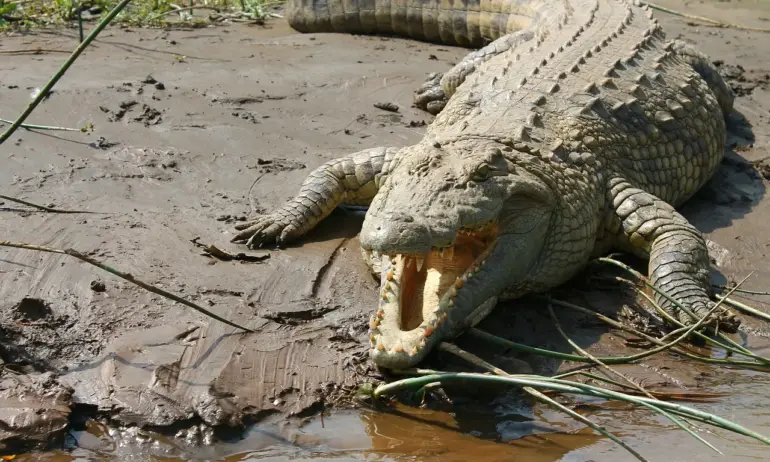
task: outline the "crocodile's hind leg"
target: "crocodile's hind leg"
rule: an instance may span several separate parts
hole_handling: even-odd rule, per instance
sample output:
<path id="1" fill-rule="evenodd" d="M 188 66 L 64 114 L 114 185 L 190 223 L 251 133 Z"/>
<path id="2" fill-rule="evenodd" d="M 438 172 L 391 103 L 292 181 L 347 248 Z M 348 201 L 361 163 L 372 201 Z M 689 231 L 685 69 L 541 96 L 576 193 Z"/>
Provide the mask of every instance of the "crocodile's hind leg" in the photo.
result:
<path id="1" fill-rule="evenodd" d="M 462 61 L 457 64 L 444 74 L 436 73 L 430 74 L 424 84 L 417 90 L 414 100 L 415 106 L 435 115 L 441 111 L 457 88 L 469 75 L 473 73 L 480 64 L 494 56 L 510 50 L 534 38 L 534 33 L 530 30 L 522 30 L 503 36 L 484 47 L 465 56 Z"/>
<path id="2" fill-rule="evenodd" d="M 693 67 L 694 70 L 704 79 L 715 96 L 725 116 L 732 111 L 735 97 L 732 90 L 720 74 L 707 55 L 699 51 L 686 42 L 677 39 L 670 41 L 665 48 L 674 52 L 681 58 Z"/>
<path id="3" fill-rule="evenodd" d="M 652 282 L 693 313 L 699 319 L 707 314 L 712 307 L 709 268 L 710 263 L 707 246 L 702 234 L 669 204 L 648 192 L 635 188 L 620 179 L 610 186 L 609 195 L 614 211 L 610 221 L 609 230 L 617 236 L 619 247 L 643 258 L 649 258 L 649 276 Z M 657 292 L 654 299 L 663 309 L 684 324 L 691 324 L 697 321 Z M 735 330 L 738 322 L 730 315 L 720 317 L 720 330 Z"/>
<path id="4" fill-rule="evenodd" d="M 367 149 L 348 156 L 326 162 L 312 172 L 303 183 L 297 196 L 276 210 L 269 214 L 236 226 L 240 231 L 231 242 L 247 241 L 247 245 L 251 248 L 274 242 L 278 244 L 285 244 L 307 233 L 326 217 L 340 204 L 352 204 L 359 205 L 368 204 L 376 194 L 389 169 L 390 164 L 400 148 L 380 148 Z"/>

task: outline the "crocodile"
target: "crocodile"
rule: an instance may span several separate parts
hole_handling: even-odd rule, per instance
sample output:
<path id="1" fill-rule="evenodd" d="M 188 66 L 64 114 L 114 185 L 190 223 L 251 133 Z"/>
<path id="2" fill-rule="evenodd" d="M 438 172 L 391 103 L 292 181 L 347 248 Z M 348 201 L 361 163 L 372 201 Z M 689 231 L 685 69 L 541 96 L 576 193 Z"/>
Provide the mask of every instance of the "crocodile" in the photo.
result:
<path id="1" fill-rule="evenodd" d="M 712 312 L 708 249 L 703 235 L 676 210 L 714 175 L 726 145 L 726 121 L 735 97 L 706 55 L 681 40 L 669 40 L 648 5 L 626 0 L 468 0 L 452 3 L 418 0 L 288 0 L 286 15 L 291 26 L 301 32 L 338 32 L 394 35 L 477 48 L 444 75 L 431 75 L 415 96 L 415 104 L 438 113 L 418 143 L 403 147 L 374 147 L 327 162 L 309 174 L 297 196 L 272 212 L 239 225 L 233 241 L 253 247 L 287 244 L 302 237 L 341 204 L 368 205 L 359 238 L 365 261 L 380 278 L 379 301 L 370 322 L 370 358 L 384 368 L 406 368 L 418 363 L 440 342 L 453 338 L 488 315 L 499 301 L 547 291 L 573 278 L 594 258 L 618 249 L 648 260 L 648 278 L 672 297 L 656 294 L 656 302 L 678 322 L 690 325 Z"/>

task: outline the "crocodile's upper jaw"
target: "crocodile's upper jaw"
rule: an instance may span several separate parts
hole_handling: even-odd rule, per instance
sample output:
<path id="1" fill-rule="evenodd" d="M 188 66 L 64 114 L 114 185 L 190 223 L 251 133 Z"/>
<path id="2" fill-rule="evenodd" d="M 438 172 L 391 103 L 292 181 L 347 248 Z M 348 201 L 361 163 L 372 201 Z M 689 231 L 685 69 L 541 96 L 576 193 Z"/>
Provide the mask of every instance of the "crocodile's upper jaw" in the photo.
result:
<path id="1" fill-rule="evenodd" d="M 363 251 L 375 251 L 381 253 L 381 288 L 379 304 L 370 324 L 371 358 L 380 366 L 393 369 L 410 367 L 420 362 L 435 345 L 457 335 L 490 312 L 502 291 L 528 283 L 548 234 L 555 197 L 549 184 L 541 180 L 535 166 L 530 173 L 528 156 L 512 151 L 503 156 L 501 146 L 496 142 L 458 140 L 444 145 L 417 145 L 397 165 L 372 201 L 361 229 L 360 241 Z"/>
<path id="2" fill-rule="evenodd" d="M 465 325 L 465 319 L 469 314 L 484 311 L 483 316 L 493 309 L 495 300 L 479 300 L 469 290 L 486 264 L 488 256 L 495 250 L 499 228 L 495 225 L 488 225 L 475 230 L 461 230 L 457 234 L 453 245 L 443 248 L 434 248 L 424 254 L 409 254 L 383 255 L 381 261 L 381 277 L 380 306 L 370 322 L 371 356 L 377 364 L 387 367 L 402 367 L 419 362 L 437 341 L 450 336 L 460 327 Z"/>

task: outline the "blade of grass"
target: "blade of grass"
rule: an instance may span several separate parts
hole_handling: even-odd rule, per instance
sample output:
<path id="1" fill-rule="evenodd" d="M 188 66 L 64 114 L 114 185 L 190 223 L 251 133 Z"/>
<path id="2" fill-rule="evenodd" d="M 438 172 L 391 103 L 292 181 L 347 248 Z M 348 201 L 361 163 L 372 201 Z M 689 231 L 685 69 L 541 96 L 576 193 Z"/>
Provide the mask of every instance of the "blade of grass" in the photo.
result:
<path id="1" fill-rule="evenodd" d="M 79 252 L 72 249 L 63 250 L 44 246 L 34 245 L 0 240 L 0 247 L 11 247 L 37 251 L 67 255 L 74 257 L 89 264 L 115 275 L 140 287 L 148 291 L 180 303 L 193 309 L 209 317 L 235 328 L 251 333 L 256 332 L 252 330 L 234 323 L 200 306 L 171 293 L 137 279 L 131 274 L 122 272 L 109 266 L 95 260 Z"/>
<path id="2" fill-rule="evenodd" d="M 461 358 L 482 369 L 500 376 L 513 376 L 492 365 L 480 358 L 472 354 L 461 349 L 455 345 L 443 343 L 440 348 L 456 355 Z M 698 435 L 693 432 L 680 421 L 665 411 L 654 406 L 648 403 L 640 403 L 644 406 L 658 413 L 663 415 L 689 434 L 715 451 L 722 454 L 719 450 Z M 646 390 L 640 390 L 654 400 L 658 399 L 649 395 Z M 598 380 L 603 380 L 601 377 L 595 376 Z M 619 384 L 622 387 L 630 388 L 630 387 Z M 530 387 L 524 387 L 525 391 Z"/>
<path id="3" fill-rule="evenodd" d="M 503 339 L 476 328 L 470 328 L 464 333 L 468 335 L 502 345 L 507 348 L 514 350 L 551 358 L 576 362 L 593 363 L 591 360 L 579 355 L 569 354 L 521 344 Z M 625 364 L 651 355 L 646 352 L 635 355 L 620 357 L 602 357 L 601 360 L 608 364 Z"/>
<path id="4" fill-rule="evenodd" d="M 770 314 L 763 312 L 728 297 L 727 296 L 715 295 L 718 300 L 723 302 L 745 313 L 762 319 L 766 321 L 770 321 Z"/>
<path id="5" fill-rule="evenodd" d="M 669 398 L 679 400 L 685 400 L 695 402 L 713 402 L 715 400 L 729 395 L 724 393 L 690 392 L 670 392 L 650 391 L 659 399 L 664 399 Z M 550 377 L 552 379 L 564 379 L 568 377 L 580 375 L 590 379 L 610 384 L 626 390 L 624 393 L 630 393 L 635 392 L 633 388 L 622 383 L 584 371 L 579 370 L 557 375 Z M 389 371 L 395 375 L 414 376 L 444 374 L 450 372 L 431 369 L 415 368 L 410 369 L 395 369 Z"/>
<path id="6" fill-rule="evenodd" d="M 487 362 L 475 355 L 463 350 L 455 345 L 446 343 L 442 343 L 438 346 L 441 350 L 449 352 L 482 369 L 497 375 L 502 376 L 509 377 L 513 376 Z M 719 450 L 690 429 L 681 421 L 664 410 L 648 402 L 640 401 L 639 404 L 667 418 L 673 423 L 716 452 L 722 454 Z M 625 376 L 596 360 L 599 365 L 608 369 L 628 382 L 636 389 L 644 394 L 654 401 L 659 401 L 642 387 L 638 385 Z M 595 427 L 593 422 L 577 419 L 608 437 L 630 451 L 632 450 L 615 437 L 608 432 L 599 430 Z M 579 351 L 585 354 L 590 359 L 596 359 L 572 342 L 559 326 L 557 328 L 568 341 Z M 560 405 L 560 409 L 568 413 L 571 417 L 576 418 L 569 409 Z M 553 321 L 558 324 L 558 320 L 553 312 L 553 308 L 549 305 Z M 524 391 L 530 390 L 537 392 L 530 387 L 523 387 Z"/>
<path id="7" fill-rule="evenodd" d="M 619 267 L 632 275 L 659 294 L 671 302 L 679 309 L 685 312 L 694 319 L 698 317 L 690 310 L 668 294 L 668 293 L 650 282 L 645 276 L 621 262 L 611 258 L 600 258 L 597 260 Z M 717 332 L 717 336 L 734 347 L 742 351 L 742 355 L 750 357 L 764 363 L 770 361 L 766 358 L 759 357 L 735 342 L 726 334 Z M 671 322 L 672 317 L 666 313 L 642 291 L 637 291 L 651 302 L 658 312 Z M 765 314 L 743 304 L 739 309 L 745 308 L 749 311 L 759 314 Z M 700 337 L 711 343 L 715 340 L 696 332 L 695 335 Z M 729 289 L 728 295 L 741 290 L 737 285 Z M 719 346 L 729 351 L 735 351 L 723 344 L 719 343 Z M 633 285 L 633 283 L 622 278 L 616 279 Z M 714 294 L 718 301 L 721 301 L 721 296 Z M 770 316 L 766 315 L 765 319 L 770 320 Z M 723 301 L 728 305 L 730 300 Z M 678 321 L 673 324 L 682 325 Z"/>
<path id="8" fill-rule="evenodd" d="M 625 264 L 612 258 L 602 257 L 597 259 L 598 261 L 610 264 L 624 270 L 635 277 L 647 286 L 665 298 L 673 304 L 679 309 L 685 312 L 695 320 L 700 318 L 687 307 L 686 307 L 666 292 L 649 281 L 647 277 Z M 729 293 L 730 295 L 739 287 L 733 287 Z"/>
<path id="9" fill-rule="evenodd" d="M 585 313 L 595 317 L 612 326 L 620 330 L 628 332 L 656 345 L 662 346 L 667 346 L 667 348 L 662 348 L 663 351 L 669 349 L 674 353 L 700 362 L 730 366 L 736 366 L 758 370 L 768 371 L 768 366 L 761 363 L 748 361 L 717 359 L 702 356 L 690 353 L 677 346 L 672 346 L 658 339 L 623 324 L 615 320 L 594 311 L 578 305 L 556 299 L 552 299 L 553 304 Z M 670 333 L 676 335 L 684 329 L 678 329 Z"/>
<path id="10" fill-rule="evenodd" d="M 664 291 L 648 281 L 644 276 L 621 262 L 610 258 L 598 258 L 599 261 L 605 262 L 621 268 L 635 276 L 642 281 L 648 286 L 669 300 L 681 309 L 685 311 L 691 316 L 695 318 L 694 314 L 680 303 L 670 296 Z M 724 300 L 719 300 L 707 314 L 699 319 L 693 326 L 693 327 L 702 325 L 720 306 Z M 739 289 L 741 285 L 753 275 L 753 271 L 748 275 L 729 291 L 725 298 L 732 294 L 735 290 Z M 708 357 L 708 362 L 717 361 Z M 690 328 L 690 333 L 695 332 L 694 328 Z M 706 360 L 707 358 L 697 356 L 702 360 Z M 676 334 L 673 332 L 666 337 Z M 676 342 L 683 339 L 680 337 Z M 738 348 L 743 349 L 743 347 L 738 346 Z M 749 356 L 754 354 L 749 352 Z M 744 363 L 742 362 L 733 362 L 734 363 Z M 625 327 L 620 328 L 627 330 Z"/>
<path id="11" fill-rule="evenodd" d="M 519 344 L 512 342 L 476 328 L 470 328 L 465 333 L 477 338 L 501 345 L 507 348 L 519 351 L 527 352 L 557 359 L 565 359 L 570 361 L 588 363 L 594 363 L 594 361 L 582 356 L 551 351 Z M 654 355 L 675 347 L 678 342 L 664 343 L 657 340 L 650 336 L 647 340 L 654 341 L 659 347 L 635 355 L 618 357 L 605 357 L 597 358 L 606 364 L 625 364 Z M 688 331 L 691 328 L 681 328 L 672 332 L 679 333 Z M 565 303 L 554 299 L 553 303 L 560 306 Z M 623 325 L 617 322 L 615 327 Z M 625 328 L 626 331 L 631 328 Z"/>
<path id="12" fill-rule="evenodd" d="M 19 127 L 32 130 L 42 130 L 59 131 L 80 132 L 83 130 L 79 129 L 63 127 L 52 126 L 29 124 L 21 124 Z M 15 122 L 0 118 L 0 122 L 5 123 L 12 124 Z"/>
<path id="13" fill-rule="evenodd" d="M 694 332 L 695 335 L 709 343 L 713 344 L 732 352 L 756 359 L 763 363 L 770 364 L 770 360 L 756 355 L 741 345 L 732 340 L 727 334 L 721 332 L 717 334 L 723 341 L 732 346 L 731 347 L 704 334 L 699 332 Z M 616 277 L 611 280 L 632 286 L 636 292 L 642 296 L 652 304 L 658 314 L 665 320 L 676 326 L 682 326 L 684 325 L 662 309 L 659 304 L 642 290 L 638 285 L 627 279 L 620 277 Z M 691 311 L 682 305 L 681 308 L 694 319 L 697 317 Z M 674 300 L 666 292 L 660 289 L 661 292 L 666 294 L 669 299 Z M 672 335 L 672 332 L 665 337 Z"/>
<path id="14" fill-rule="evenodd" d="M 527 392 L 535 398 L 568 415 L 578 421 L 593 429 L 599 433 L 609 438 L 622 447 L 640 461 L 648 461 L 644 457 L 624 442 L 618 437 L 604 428 L 595 423 L 589 419 L 559 403 L 535 389 L 531 387 L 523 387 L 522 389 Z M 714 450 L 713 446 L 710 445 Z M 693 435 L 698 436 L 693 433 Z M 698 438 L 702 440 L 699 436 Z"/>
<path id="15" fill-rule="evenodd" d="M 22 49 L 4 50 L 0 50 L 0 54 L 14 54 L 12 55 L 21 54 L 31 54 L 54 53 L 71 53 L 66 50 L 45 49 L 39 48 L 35 49 Z"/>
<path id="16" fill-rule="evenodd" d="M 640 402 L 636 403 L 648 407 L 652 406 L 654 411 L 664 413 L 671 412 L 684 417 L 708 423 L 714 426 L 739 433 L 753 438 L 758 439 L 766 444 L 770 445 L 770 439 L 743 427 L 733 422 L 708 413 L 674 403 L 665 402 L 660 400 L 651 402 L 646 398 L 642 397 L 637 397 Z M 721 452 L 704 440 L 700 438 L 682 425 L 678 425 L 686 431 L 713 449 L 721 454 Z M 585 384 L 572 382 L 566 382 L 569 384 L 574 384 L 582 388 L 589 387 Z M 611 390 L 606 390 L 610 396 L 619 394 Z M 667 418 L 672 418 L 669 414 L 665 414 Z M 590 387 L 595 391 L 598 387 Z M 619 393 L 622 395 L 628 396 L 627 394 Z M 663 407 L 667 408 L 664 411 Z"/>
<path id="17" fill-rule="evenodd" d="M 559 403 L 535 389 L 531 387 L 526 386 L 521 388 L 536 399 L 564 413 L 614 441 L 630 453 L 639 460 L 646 461 L 641 455 L 615 435 L 587 418 Z M 446 343 L 440 343 L 439 349 L 449 352 L 474 365 L 480 368 L 501 376 L 511 376 L 504 371 L 494 366 L 480 358 L 452 344 Z"/>
<path id="18" fill-rule="evenodd" d="M 725 23 L 704 17 L 689 14 L 666 8 L 656 4 L 644 1 L 643 3 L 654 9 L 676 16 L 698 21 L 705 22 L 715 27 L 725 28 L 729 28 L 750 31 L 770 33 L 770 29 L 738 25 L 738 24 Z"/>
<path id="19" fill-rule="evenodd" d="M 552 378 L 559 379 L 564 379 L 568 377 L 580 375 L 593 380 L 602 382 L 610 384 L 628 390 L 632 390 L 635 388 L 625 384 L 621 383 L 608 378 L 604 377 L 584 371 L 579 370 L 577 371 L 573 371 L 553 376 Z"/>
<path id="20" fill-rule="evenodd" d="M 659 407 L 645 401 L 640 401 L 637 403 L 667 418 L 673 423 L 697 440 L 719 454 L 724 455 L 721 451 L 689 428 L 681 421 L 665 410 Z M 652 398 L 658 401 L 656 398 Z"/>
<path id="21" fill-rule="evenodd" d="M 699 332 L 694 332 L 695 335 L 709 343 L 722 348 L 733 353 L 745 356 L 766 364 L 770 365 L 770 359 L 757 355 L 738 344 L 728 337 L 723 333 L 719 334 L 721 338 L 731 345 L 720 342 L 706 335 Z M 676 326 L 684 327 L 680 322 L 667 313 L 648 295 L 643 291 L 639 290 L 638 293 L 650 303 L 651 303 L 657 312 L 667 320 Z"/>
<path id="22" fill-rule="evenodd" d="M 757 291 L 745 289 L 738 289 L 734 292 L 755 295 L 766 296 L 770 296 L 770 292 L 764 291 Z M 720 285 L 712 284 L 713 288 L 723 291 L 730 289 L 730 287 Z"/>
<path id="23" fill-rule="evenodd" d="M 52 76 L 36 97 L 9 128 L 0 136 L 0 146 L 16 131 L 39 104 L 49 93 L 53 87 L 80 55 L 108 24 L 129 4 L 131 0 L 121 0 L 99 23 L 94 29 L 78 46 L 57 72 Z"/>
<path id="24" fill-rule="evenodd" d="M 530 375 L 522 376 L 504 376 L 470 373 L 449 373 L 408 378 L 386 384 L 380 385 L 373 393 L 374 398 L 406 388 L 418 387 L 431 382 L 474 381 L 512 385 L 521 387 L 526 386 L 541 389 L 550 389 L 566 393 L 590 396 L 606 399 L 613 399 L 637 404 L 644 402 L 669 411 L 678 411 L 679 415 L 699 417 L 701 421 L 754 439 L 770 445 L 770 438 L 763 436 L 736 423 L 704 411 L 664 401 L 655 401 L 648 398 L 631 396 L 623 393 L 591 386 L 585 384 L 552 379 L 546 377 Z"/>
<path id="25" fill-rule="evenodd" d="M 19 199 L 14 198 L 9 196 L 0 195 L 0 199 L 4 199 L 38 209 L 44 211 L 51 213 L 73 214 L 82 213 L 86 213 L 93 214 L 98 212 L 85 211 L 75 210 L 65 210 L 59 209 L 43 206 Z"/>
<path id="26" fill-rule="evenodd" d="M 642 393 L 646 396 L 652 399 L 657 399 L 644 388 L 623 374 L 610 367 L 606 364 L 576 344 L 566 333 L 563 329 L 560 322 L 553 309 L 552 303 L 548 301 L 547 306 L 548 310 L 555 327 L 559 333 L 568 343 L 574 349 L 583 356 L 591 360 L 601 368 L 616 376 L 621 378 L 634 388 Z"/>
<path id="27" fill-rule="evenodd" d="M 407 369 L 393 369 L 389 371 L 395 375 L 419 376 L 426 375 L 432 375 L 448 373 L 445 371 L 441 371 L 432 369 L 418 368 L 411 368 Z"/>

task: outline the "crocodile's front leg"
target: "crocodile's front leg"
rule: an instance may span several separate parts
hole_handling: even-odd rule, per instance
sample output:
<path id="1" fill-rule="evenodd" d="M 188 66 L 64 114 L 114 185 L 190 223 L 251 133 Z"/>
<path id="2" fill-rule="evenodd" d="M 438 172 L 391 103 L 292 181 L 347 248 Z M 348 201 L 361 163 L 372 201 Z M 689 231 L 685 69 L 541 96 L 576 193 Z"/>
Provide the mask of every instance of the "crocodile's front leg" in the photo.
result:
<path id="1" fill-rule="evenodd" d="M 415 106 L 434 115 L 438 114 L 446 105 L 449 99 L 454 93 L 457 88 L 469 75 L 473 73 L 480 64 L 495 56 L 508 51 L 533 38 L 534 34 L 532 30 L 520 30 L 499 38 L 481 49 L 471 52 L 444 74 L 436 73 L 430 74 L 422 85 L 416 92 L 414 99 Z"/>
<path id="2" fill-rule="evenodd" d="M 709 267 L 710 263 L 707 246 L 702 234 L 669 204 L 649 193 L 633 187 L 624 181 L 619 181 L 609 189 L 610 199 L 615 211 L 610 231 L 615 231 L 619 239 L 620 247 L 644 258 L 649 258 L 649 276 L 652 283 L 666 292 L 675 300 L 691 310 L 699 318 L 705 316 L 713 306 L 710 295 Z M 663 309 L 684 324 L 691 324 L 697 321 L 674 305 L 671 301 L 656 292 L 655 300 Z M 737 326 L 737 322 L 731 315 L 720 316 L 720 329 L 733 331 Z"/>
<path id="3" fill-rule="evenodd" d="M 326 162 L 312 172 L 303 183 L 297 196 L 270 214 L 236 226 L 240 231 L 231 242 L 247 241 L 249 249 L 274 242 L 280 245 L 290 242 L 307 233 L 326 217 L 340 204 L 366 205 L 376 194 L 389 169 L 393 159 L 400 148 L 390 148 L 378 147 L 364 150 L 351 155 Z"/>

